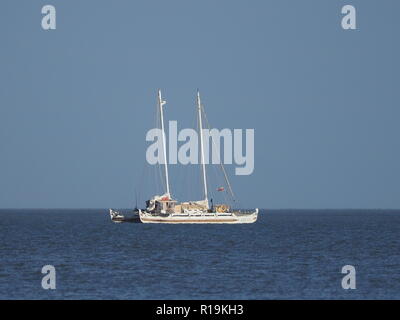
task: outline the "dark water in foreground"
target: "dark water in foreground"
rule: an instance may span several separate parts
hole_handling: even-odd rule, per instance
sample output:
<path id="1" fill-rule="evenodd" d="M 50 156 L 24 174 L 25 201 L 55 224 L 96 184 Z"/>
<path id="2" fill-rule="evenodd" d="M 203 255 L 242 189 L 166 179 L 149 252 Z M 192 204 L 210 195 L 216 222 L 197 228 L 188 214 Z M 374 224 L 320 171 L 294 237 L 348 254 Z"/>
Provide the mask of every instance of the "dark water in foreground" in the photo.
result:
<path id="1" fill-rule="evenodd" d="M 248 225 L 169 225 L 115 224 L 110 221 L 106 210 L 0 210 L 0 299 L 253 299 L 308 299 L 312 298 L 385 299 L 400 299 L 400 211 L 358 210 L 290 210 L 261 211 L 258 222 Z M 341 286 L 341 267 L 348 264 L 354 265 L 357 272 L 357 290 L 343 290 Z M 42 290 L 41 285 L 41 267 L 48 264 L 55 265 L 57 290 Z"/>

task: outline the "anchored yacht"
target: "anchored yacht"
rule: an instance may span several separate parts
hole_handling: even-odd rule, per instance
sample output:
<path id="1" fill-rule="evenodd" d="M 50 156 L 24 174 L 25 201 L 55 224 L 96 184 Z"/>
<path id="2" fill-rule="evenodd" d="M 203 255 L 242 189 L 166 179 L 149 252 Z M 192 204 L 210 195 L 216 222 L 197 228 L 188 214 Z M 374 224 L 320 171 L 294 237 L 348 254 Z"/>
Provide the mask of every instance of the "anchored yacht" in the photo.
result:
<path id="1" fill-rule="evenodd" d="M 170 190 L 166 146 L 166 140 L 164 126 L 164 117 L 163 110 L 166 103 L 162 98 L 160 89 L 158 92 L 158 104 L 161 127 L 161 134 L 162 138 L 165 187 L 164 194 L 160 195 L 156 195 L 146 202 L 146 209 L 138 209 L 139 216 L 141 223 L 160 223 L 177 224 L 181 223 L 190 224 L 231 224 L 252 223 L 256 221 L 258 216 L 258 208 L 246 211 L 232 209 L 230 205 L 226 204 L 209 205 L 207 182 L 206 166 L 204 158 L 203 124 L 202 119 L 205 115 L 203 106 L 201 102 L 199 90 L 197 93 L 196 105 L 198 116 L 199 137 L 203 191 L 203 198 L 200 200 L 192 200 L 184 202 L 179 202 L 172 197 Z M 233 198 L 233 191 L 222 162 L 220 161 L 221 167 L 228 190 Z M 221 186 L 217 191 L 226 191 Z M 113 210 L 117 214 L 119 213 Z"/>

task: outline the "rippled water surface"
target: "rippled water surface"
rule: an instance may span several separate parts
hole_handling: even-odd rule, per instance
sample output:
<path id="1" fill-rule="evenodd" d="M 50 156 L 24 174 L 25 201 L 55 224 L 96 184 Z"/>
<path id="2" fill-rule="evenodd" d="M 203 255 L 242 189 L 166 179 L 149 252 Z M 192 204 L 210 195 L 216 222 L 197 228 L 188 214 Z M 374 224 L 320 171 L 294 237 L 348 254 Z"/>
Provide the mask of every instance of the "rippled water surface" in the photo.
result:
<path id="1" fill-rule="evenodd" d="M 262 210 L 256 223 L 247 225 L 185 225 L 115 224 L 110 221 L 106 210 L 0 210 L 0 299 L 257 299 L 344 299 L 400 299 L 400 211 L 358 210 Z M 341 267 L 349 264 L 355 266 L 357 290 L 343 290 L 341 286 Z M 56 266 L 56 290 L 44 290 L 41 286 L 41 267 L 48 264 Z"/>

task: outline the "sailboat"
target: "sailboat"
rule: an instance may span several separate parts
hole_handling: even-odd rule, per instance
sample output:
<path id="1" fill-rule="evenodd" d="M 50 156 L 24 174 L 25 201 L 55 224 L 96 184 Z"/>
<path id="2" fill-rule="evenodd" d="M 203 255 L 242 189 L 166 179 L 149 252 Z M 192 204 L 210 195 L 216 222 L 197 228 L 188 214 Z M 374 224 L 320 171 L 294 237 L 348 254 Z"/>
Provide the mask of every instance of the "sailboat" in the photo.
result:
<path id="1" fill-rule="evenodd" d="M 198 121 L 200 145 L 201 165 L 203 188 L 203 199 L 195 201 L 179 202 L 171 196 L 168 168 L 166 146 L 166 140 L 164 126 L 164 119 L 163 110 L 166 103 L 163 99 L 160 90 L 158 92 L 158 105 L 161 123 L 162 147 L 163 147 L 165 188 L 164 194 L 154 196 L 149 200 L 146 201 L 146 209 L 138 209 L 140 221 L 144 223 L 193 224 L 230 224 L 253 223 L 257 220 L 259 208 L 247 211 L 232 209 L 228 204 L 219 204 L 210 206 L 208 196 L 206 167 L 204 157 L 203 125 L 202 120 L 204 109 L 201 103 L 200 94 L 198 90 L 197 95 L 197 103 Z M 230 190 L 231 186 L 227 177 L 225 170 L 223 169 L 224 174 Z"/>

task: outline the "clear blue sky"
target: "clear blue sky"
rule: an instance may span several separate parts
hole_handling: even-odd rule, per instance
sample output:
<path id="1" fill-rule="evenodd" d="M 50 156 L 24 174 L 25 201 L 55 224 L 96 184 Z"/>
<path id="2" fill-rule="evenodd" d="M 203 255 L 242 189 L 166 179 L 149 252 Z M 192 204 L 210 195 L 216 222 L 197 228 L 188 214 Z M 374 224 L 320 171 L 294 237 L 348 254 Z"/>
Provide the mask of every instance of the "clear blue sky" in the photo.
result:
<path id="1" fill-rule="evenodd" d="M 237 1 L 151 1 L 1 0 L 0 9 L 0 208 L 39 208 L 132 207 L 133 189 L 143 169 L 146 131 L 153 126 L 156 88 L 162 88 L 168 103 L 168 119 L 181 121 L 183 127 L 192 126 L 195 90 L 200 87 L 209 119 L 216 128 L 255 128 L 255 172 L 250 176 L 233 176 L 232 183 L 244 206 L 268 208 L 400 208 L 400 90 L 399 1 L 313 1 L 309 0 Z M 44 32 L 41 27 L 41 6 L 52 3 L 57 9 L 57 30 Z M 341 6 L 352 3 L 357 9 L 357 31 L 344 31 L 341 27 Z"/>

